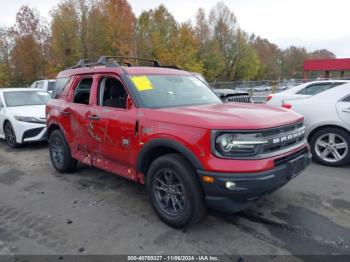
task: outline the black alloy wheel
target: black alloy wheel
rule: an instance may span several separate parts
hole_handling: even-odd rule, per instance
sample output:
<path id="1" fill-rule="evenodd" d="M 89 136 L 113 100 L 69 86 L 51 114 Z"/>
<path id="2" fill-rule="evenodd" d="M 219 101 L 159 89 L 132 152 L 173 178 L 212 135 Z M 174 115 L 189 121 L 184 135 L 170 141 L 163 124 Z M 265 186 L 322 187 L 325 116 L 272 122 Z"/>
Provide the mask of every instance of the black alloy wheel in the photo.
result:
<path id="1" fill-rule="evenodd" d="M 16 135 L 12 126 L 11 123 L 7 122 L 4 127 L 5 139 L 6 143 L 12 148 L 17 148 L 19 145 L 16 140 Z"/>
<path id="2" fill-rule="evenodd" d="M 169 215 L 174 216 L 178 215 L 184 208 L 186 201 L 186 197 L 182 180 L 178 176 L 175 171 L 167 168 L 159 170 L 155 175 L 155 177 L 153 185 L 153 189 L 157 203 L 164 213 Z"/>

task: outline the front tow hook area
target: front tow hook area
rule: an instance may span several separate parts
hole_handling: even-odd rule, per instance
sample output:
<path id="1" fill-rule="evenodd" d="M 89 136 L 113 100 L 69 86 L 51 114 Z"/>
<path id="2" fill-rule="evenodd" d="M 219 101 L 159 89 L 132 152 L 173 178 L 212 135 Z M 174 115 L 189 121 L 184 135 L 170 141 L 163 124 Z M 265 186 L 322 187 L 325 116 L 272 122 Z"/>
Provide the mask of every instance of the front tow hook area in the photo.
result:
<path id="1" fill-rule="evenodd" d="M 302 155 L 294 159 L 290 160 L 287 164 L 289 173 L 288 178 L 291 179 L 295 178 L 297 176 L 303 172 L 311 162 L 311 153 L 307 153 L 309 154 Z"/>

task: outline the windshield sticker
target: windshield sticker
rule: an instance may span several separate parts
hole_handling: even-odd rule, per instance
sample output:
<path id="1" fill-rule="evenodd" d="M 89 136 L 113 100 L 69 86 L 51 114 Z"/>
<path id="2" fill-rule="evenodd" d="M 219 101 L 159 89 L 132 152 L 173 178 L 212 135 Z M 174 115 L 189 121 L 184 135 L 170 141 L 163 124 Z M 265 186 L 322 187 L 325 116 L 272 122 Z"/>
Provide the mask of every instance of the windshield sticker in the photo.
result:
<path id="1" fill-rule="evenodd" d="M 143 91 L 152 90 L 153 88 L 153 86 L 150 80 L 145 76 L 139 76 L 135 77 L 131 77 L 132 82 L 133 82 L 136 87 L 138 91 Z"/>

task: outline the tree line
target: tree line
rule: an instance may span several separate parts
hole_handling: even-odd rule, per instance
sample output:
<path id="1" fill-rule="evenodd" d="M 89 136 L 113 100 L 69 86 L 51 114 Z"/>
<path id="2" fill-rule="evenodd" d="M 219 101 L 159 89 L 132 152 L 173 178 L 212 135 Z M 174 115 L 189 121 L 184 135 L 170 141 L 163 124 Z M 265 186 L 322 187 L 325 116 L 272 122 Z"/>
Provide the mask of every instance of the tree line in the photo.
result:
<path id="1" fill-rule="evenodd" d="M 283 50 L 268 40 L 253 34 L 249 34 L 239 27 L 236 16 L 223 2 L 218 2 L 207 15 L 203 8 L 198 9 L 193 24 L 191 21 L 179 23 L 164 5 L 142 12 L 137 18 L 127 0 L 63 0 L 50 11 L 50 22 L 46 21 L 37 10 L 27 6 L 22 6 L 16 16 L 16 23 L 10 27 L 0 27 L 0 86 L 14 86 L 27 85 L 36 80 L 46 78 L 54 78 L 59 71 L 75 64 L 82 58 L 97 58 L 102 55 L 128 55 L 158 59 L 163 64 L 176 65 L 186 70 L 203 73 L 208 81 L 226 81 L 293 78 L 301 78 L 303 61 L 308 58 L 335 58 L 334 54 L 326 49 L 318 50 L 310 53 L 303 47 L 291 46 Z"/>

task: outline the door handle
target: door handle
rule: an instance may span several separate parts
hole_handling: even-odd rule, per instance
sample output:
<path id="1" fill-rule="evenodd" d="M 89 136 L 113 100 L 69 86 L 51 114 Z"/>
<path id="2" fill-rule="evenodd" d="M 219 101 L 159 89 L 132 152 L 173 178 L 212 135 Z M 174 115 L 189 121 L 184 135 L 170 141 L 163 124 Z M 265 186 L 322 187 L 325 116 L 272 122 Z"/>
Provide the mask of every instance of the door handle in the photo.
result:
<path id="1" fill-rule="evenodd" d="M 88 119 L 92 120 L 97 121 L 101 118 L 97 115 L 90 115 L 89 114 Z"/>
<path id="2" fill-rule="evenodd" d="M 346 113 L 350 113 L 350 108 L 346 109 L 343 109 L 342 112 Z"/>
<path id="3" fill-rule="evenodd" d="M 66 110 L 64 110 L 60 112 L 60 114 L 66 116 L 70 115 L 70 112 Z"/>

